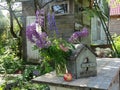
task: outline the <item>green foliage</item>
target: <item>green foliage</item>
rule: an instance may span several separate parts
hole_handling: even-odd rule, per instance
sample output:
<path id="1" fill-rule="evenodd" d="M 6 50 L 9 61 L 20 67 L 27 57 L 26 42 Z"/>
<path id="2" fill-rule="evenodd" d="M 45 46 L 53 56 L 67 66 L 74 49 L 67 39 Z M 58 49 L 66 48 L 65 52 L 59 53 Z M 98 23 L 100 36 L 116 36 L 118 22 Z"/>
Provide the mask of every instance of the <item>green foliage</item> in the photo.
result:
<path id="1" fill-rule="evenodd" d="M 0 90 L 48 90 L 48 86 L 46 85 L 33 83 L 30 81 L 25 81 L 23 75 L 17 75 L 19 76 L 14 77 L 16 76 L 7 76 L 5 77 L 6 79 L 5 78 L 6 82 L 5 83 L 1 85 Z"/>
<path id="2" fill-rule="evenodd" d="M 26 65 L 23 73 L 23 77 L 24 81 L 29 81 L 34 78 L 40 75 L 41 71 L 40 65 L 28 65 L 27 67 Z M 35 73 L 34 74 L 34 72 L 35 72 Z"/>
<path id="3" fill-rule="evenodd" d="M 14 25 L 14 32 L 15 32 L 18 37 L 20 33 L 20 28 L 16 21 L 16 20 L 13 21 Z M 18 18 L 19 22 L 21 19 L 22 18 Z M 22 23 L 20 22 L 21 27 L 22 25 Z"/>
<path id="4" fill-rule="evenodd" d="M 21 89 L 26 90 L 46 90 L 44 89 L 48 87 L 46 85 L 42 85 L 34 84 L 31 83 L 30 80 L 38 76 L 39 75 L 40 75 L 44 74 L 53 70 L 49 64 L 47 63 L 49 62 L 44 62 L 44 64 L 38 65 L 23 65 L 23 61 L 18 58 L 17 56 L 16 49 L 17 51 L 16 45 L 17 47 L 17 40 L 15 39 L 7 39 L 4 44 L 0 44 L 0 54 L 1 52 L 0 57 L 1 57 L 0 60 L 0 73 L 7 74 L 5 73 L 10 74 L 8 73 L 12 74 L 16 73 L 17 70 L 22 70 L 22 75 L 14 79 L 9 77 L 9 80 L 8 80 L 6 76 L 5 79 L 6 77 L 6 81 L 7 83 L 10 79 L 11 79 L 15 81 L 16 83 L 17 81 L 17 86 L 11 88 L 13 89 L 10 90 L 23 90 Z M 32 72 L 37 71 L 40 73 L 37 75 Z M 1 87 L 0 88 L 4 88 L 6 87 L 6 83 Z M 34 87 L 32 86 L 34 85 Z"/>
<path id="5" fill-rule="evenodd" d="M 16 48 L 17 44 L 16 46 L 16 40 L 12 39 L 10 39 L 12 40 L 8 39 L 3 43 L 5 44 L 0 44 L 0 54 L 1 52 L 0 57 L 1 57 L 0 60 L 0 65 L 1 69 L 0 67 L 0 73 L 15 73 L 16 70 L 21 69 L 22 69 L 22 60 L 19 59 L 19 57 L 17 57 L 17 52 L 16 54 L 17 50 Z"/>
<path id="6" fill-rule="evenodd" d="M 54 64 L 54 62 L 49 59 L 48 58 L 50 57 L 45 57 L 40 66 L 41 68 L 41 74 L 49 73 L 49 72 L 54 70 L 55 69 Z"/>
<path id="7" fill-rule="evenodd" d="M 40 49 L 40 54 L 43 58 L 42 65 L 41 63 L 42 66 L 40 67 L 45 68 L 42 70 L 45 70 L 41 73 L 46 73 L 51 71 L 51 70 L 55 69 L 55 64 L 64 65 L 65 65 L 72 52 L 71 49 L 72 51 L 73 47 L 72 44 L 69 43 L 64 40 L 60 39 L 52 39 L 54 40 L 50 40 L 52 41 L 52 45 L 46 48 L 44 48 Z M 61 44 L 64 49 L 69 49 L 66 51 L 62 50 L 60 47 Z"/>
<path id="8" fill-rule="evenodd" d="M 45 88 L 49 88 L 45 86 L 47 85 L 42 85 L 30 83 L 31 82 L 27 82 L 23 84 L 23 87 L 19 88 L 21 87 L 14 87 L 10 90 L 45 90 Z"/>
<path id="9" fill-rule="evenodd" d="M 119 36 L 115 35 L 114 34 L 113 38 L 116 48 L 118 52 L 118 57 L 120 57 L 120 34 Z"/>
<path id="10" fill-rule="evenodd" d="M 0 73 L 15 73 L 16 70 L 21 69 L 22 69 L 22 60 L 19 59 L 18 54 L 19 50 L 18 49 L 18 43 L 19 43 L 18 39 L 13 39 L 15 38 L 11 37 L 10 31 L 9 33 L 8 31 L 5 27 L 7 27 L 7 24 L 4 25 L 6 26 L 2 29 L 0 27 L 0 33 L 1 31 L 0 36 L 0 40 L 1 38 L 0 45 L 0 54 L 1 52 L 0 57 L 1 57 L 0 60 Z M 0 22 L 2 22 L 1 20 Z"/>
<path id="11" fill-rule="evenodd" d="M 11 74 L 16 72 L 14 71 L 21 70 L 22 70 L 22 61 L 18 59 L 18 58 L 13 55 L 15 54 L 6 54 L 8 55 L 3 55 L 1 60 L 0 64 L 2 68 L 1 67 L 0 73 L 6 73 Z"/>
<path id="12" fill-rule="evenodd" d="M 24 80 L 24 76 L 22 75 L 20 76 L 19 76 L 14 79 L 15 81 L 16 83 L 17 81 L 17 84 L 14 88 L 13 86 L 11 90 L 46 90 L 44 89 L 48 87 L 45 85 L 44 85 L 40 84 L 42 85 L 33 83 L 30 81 L 26 81 Z"/>
<path id="13" fill-rule="evenodd" d="M 2 68 L 4 68 L 6 73 L 11 74 L 11 73 L 15 73 L 15 71 L 20 70 L 23 68 L 21 67 L 22 65 L 20 60 L 14 60 L 12 56 L 10 56 L 6 58 L 5 59 L 2 66 L 4 67 Z M 11 59 L 12 59 L 12 60 L 11 61 Z"/>

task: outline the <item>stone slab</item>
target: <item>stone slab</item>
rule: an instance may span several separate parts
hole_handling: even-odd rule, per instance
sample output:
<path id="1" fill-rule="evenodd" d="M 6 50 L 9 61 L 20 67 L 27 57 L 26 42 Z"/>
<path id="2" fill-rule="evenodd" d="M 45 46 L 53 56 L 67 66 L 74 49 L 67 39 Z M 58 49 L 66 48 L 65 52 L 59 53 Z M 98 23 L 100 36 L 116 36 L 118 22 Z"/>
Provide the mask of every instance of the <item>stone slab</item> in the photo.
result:
<path id="1" fill-rule="evenodd" d="M 115 82 L 116 85 L 115 85 L 114 84 L 115 81 L 117 80 L 114 80 L 119 78 L 120 59 L 118 58 L 97 58 L 97 76 L 92 77 L 84 78 L 75 79 L 70 82 L 67 82 L 63 80 L 63 77 L 57 77 L 54 71 L 50 73 L 44 75 L 36 78 L 32 80 L 33 82 L 46 84 L 58 86 L 74 87 L 85 88 L 89 88 L 94 89 L 92 88 L 99 90 L 97 89 L 104 90 L 113 90 L 108 88 L 114 88 L 111 86 L 118 86 L 117 88 L 119 88 L 119 82 L 119 80 L 116 84 Z M 116 89 L 114 90 L 118 90 L 120 89 Z"/>

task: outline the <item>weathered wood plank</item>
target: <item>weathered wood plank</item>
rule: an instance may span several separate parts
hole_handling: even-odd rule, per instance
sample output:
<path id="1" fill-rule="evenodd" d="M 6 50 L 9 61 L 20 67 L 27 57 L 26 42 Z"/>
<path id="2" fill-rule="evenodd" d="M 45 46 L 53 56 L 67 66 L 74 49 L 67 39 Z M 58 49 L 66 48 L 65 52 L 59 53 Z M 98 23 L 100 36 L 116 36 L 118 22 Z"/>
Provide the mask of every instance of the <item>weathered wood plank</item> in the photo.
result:
<path id="1" fill-rule="evenodd" d="M 110 85 L 108 90 L 119 90 L 120 89 L 119 86 L 120 83 L 119 78 L 119 74 L 120 76 L 119 72 L 119 70 L 117 74 L 115 77 L 114 77 Z"/>

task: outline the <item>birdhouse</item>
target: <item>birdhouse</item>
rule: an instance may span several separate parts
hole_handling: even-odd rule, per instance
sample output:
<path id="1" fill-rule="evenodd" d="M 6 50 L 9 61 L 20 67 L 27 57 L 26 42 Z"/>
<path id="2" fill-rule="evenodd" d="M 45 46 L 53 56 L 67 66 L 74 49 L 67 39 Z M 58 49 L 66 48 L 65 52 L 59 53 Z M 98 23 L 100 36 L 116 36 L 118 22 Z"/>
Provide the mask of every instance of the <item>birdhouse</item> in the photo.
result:
<path id="1" fill-rule="evenodd" d="M 96 76 L 97 74 L 97 69 L 96 56 L 92 50 L 87 46 L 82 44 L 77 44 L 79 45 L 75 45 L 76 48 L 73 52 L 71 56 L 69 61 L 68 62 L 67 66 L 68 72 L 72 74 L 74 79 L 80 78 L 83 77 Z"/>

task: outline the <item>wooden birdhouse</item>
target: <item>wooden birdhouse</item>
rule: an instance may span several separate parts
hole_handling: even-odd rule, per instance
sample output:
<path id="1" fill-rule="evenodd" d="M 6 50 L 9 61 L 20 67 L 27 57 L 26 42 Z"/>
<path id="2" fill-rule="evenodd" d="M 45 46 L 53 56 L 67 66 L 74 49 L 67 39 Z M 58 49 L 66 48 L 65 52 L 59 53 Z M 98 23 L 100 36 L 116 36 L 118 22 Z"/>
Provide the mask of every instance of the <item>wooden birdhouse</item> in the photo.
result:
<path id="1" fill-rule="evenodd" d="M 79 44 L 75 46 L 76 48 L 73 52 L 73 53 L 69 61 L 68 62 L 67 66 L 68 70 L 68 72 L 72 74 L 74 79 L 81 78 L 82 77 L 86 77 L 93 76 L 97 75 L 97 69 L 96 56 L 91 49 L 87 46 L 82 44 Z"/>

